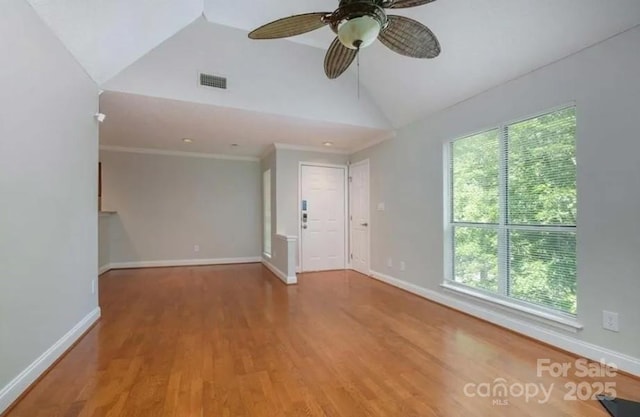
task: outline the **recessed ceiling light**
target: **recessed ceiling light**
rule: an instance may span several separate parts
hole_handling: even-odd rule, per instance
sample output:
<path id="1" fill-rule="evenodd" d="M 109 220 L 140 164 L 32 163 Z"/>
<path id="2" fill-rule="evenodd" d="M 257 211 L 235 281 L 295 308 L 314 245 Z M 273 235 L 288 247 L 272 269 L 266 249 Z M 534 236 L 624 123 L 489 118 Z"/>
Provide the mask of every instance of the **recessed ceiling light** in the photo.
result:
<path id="1" fill-rule="evenodd" d="M 327 141 L 328 142 L 324 142 L 323 145 L 327 147 L 329 147 L 333 146 L 333 142 Z"/>
<path id="2" fill-rule="evenodd" d="M 189 138 L 184 138 L 181 140 L 185 143 L 188 143 L 189 144 L 194 142 L 194 140 Z"/>

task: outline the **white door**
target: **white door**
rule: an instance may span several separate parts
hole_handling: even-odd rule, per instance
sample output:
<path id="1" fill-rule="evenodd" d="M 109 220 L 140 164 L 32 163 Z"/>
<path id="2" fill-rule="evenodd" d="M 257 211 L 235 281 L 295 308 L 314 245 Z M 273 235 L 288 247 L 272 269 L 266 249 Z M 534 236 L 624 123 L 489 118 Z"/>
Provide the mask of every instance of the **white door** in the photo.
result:
<path id="1" fill-rule="evenodd" d="M 351 243 L 350 247 L 351 255 L 351 268 L 366 275 L 370 275 L 369 256 L 369 248 L 370 218 L 369 213 L 370 209 L 369 202 L 369 162 L 367 160 L 350 166 L 350 229 Z"/>
<path id="2" fill-rule="evenodd" d="M 345 234 L 346 230 L 345 207 L 345 181 L 346 169 L 342 167 L 330 167 L 302 165 L 301 170 L 301 249 L 302 271 L 315 271 L 345 269 Z"/>

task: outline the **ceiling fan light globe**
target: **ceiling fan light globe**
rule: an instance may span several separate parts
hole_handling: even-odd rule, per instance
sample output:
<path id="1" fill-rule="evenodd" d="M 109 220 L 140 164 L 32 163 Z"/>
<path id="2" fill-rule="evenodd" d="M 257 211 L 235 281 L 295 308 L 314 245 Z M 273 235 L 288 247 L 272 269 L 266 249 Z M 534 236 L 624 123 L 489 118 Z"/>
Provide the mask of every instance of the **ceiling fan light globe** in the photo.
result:
<path id="1" fill-rule="evenodd" d="M 371 45 L 377 38 L 381 30 L 381 26 L 378 20 L 370 16 L 364 16 L 354 18 L 346 21 L 339 26 L 338 31 L 338 37 L 341 43 L 346 47 L 352 49 L 360 49 Z"/>

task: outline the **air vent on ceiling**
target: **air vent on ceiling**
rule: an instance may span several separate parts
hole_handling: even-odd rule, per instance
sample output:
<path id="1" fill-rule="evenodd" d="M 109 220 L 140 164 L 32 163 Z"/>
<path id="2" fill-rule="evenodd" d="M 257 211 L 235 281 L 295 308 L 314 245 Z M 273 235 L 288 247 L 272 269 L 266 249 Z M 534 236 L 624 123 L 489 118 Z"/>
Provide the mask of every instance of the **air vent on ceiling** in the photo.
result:
<path id="1" fill-rule="evenodd" d="M 208 87 L 223 89 L 227 89 L 227 79 L 223 77 L 212 75 L 210 74 L 200 73 L 200 85 Z"/>

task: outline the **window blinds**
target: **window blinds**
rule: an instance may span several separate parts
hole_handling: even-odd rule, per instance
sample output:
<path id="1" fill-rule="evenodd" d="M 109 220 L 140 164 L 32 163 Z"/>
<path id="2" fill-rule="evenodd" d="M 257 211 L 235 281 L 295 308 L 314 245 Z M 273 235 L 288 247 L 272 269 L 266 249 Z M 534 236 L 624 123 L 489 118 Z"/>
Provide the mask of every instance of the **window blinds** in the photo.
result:
<path id="1" fill-rule="evenodd" d="M 575 108 L 571 107 L 519 122 L 501 126 L 496 129 L 452 142 L 450 182 L 451 208 L 452 278 L 455 282 L 503 297 L 573 315 L 576 313 L 576 219 L 577 215 L 575 142 L 576 130 Z"/>

